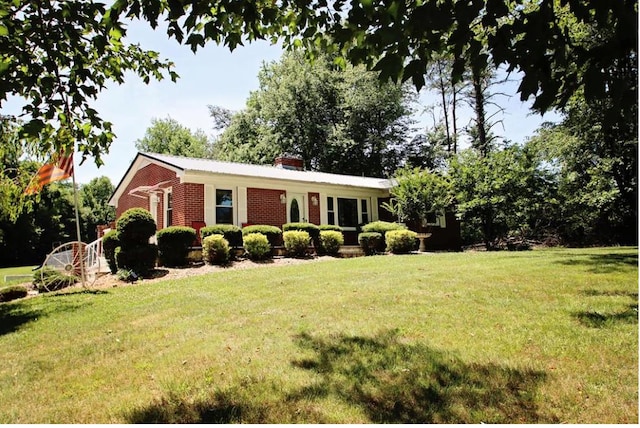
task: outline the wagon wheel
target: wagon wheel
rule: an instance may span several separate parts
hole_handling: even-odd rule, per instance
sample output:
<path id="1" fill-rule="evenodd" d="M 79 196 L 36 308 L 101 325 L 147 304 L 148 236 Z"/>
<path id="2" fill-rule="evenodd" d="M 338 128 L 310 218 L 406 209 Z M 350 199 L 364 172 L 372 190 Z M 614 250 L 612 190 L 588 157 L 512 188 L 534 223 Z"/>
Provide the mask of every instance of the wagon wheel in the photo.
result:
<path id="1" fill-rule="evenodd" d="M 52 291 L 66 287 L 81 281 L 84 274 L 84 286 L 92 285 L 95 281 L 100 269 L 99 262 L 99 258 L 95 247 L 91 246 L 79 241 L 74 241 L 66 243 L 55 248 L 46 258 L 41 269 L 41 284 L 48 291 Z"/>

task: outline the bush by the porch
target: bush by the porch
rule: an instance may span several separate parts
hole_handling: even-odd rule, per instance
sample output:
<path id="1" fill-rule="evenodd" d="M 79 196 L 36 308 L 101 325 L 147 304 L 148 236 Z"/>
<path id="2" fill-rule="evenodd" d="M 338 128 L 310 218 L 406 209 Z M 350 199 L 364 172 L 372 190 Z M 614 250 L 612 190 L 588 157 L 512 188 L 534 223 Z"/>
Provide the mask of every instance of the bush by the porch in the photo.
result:
<path id="1" fill-rule="evenodd" d="M 242 229 L 237 226 L 228 224 L 217 224 L 215 225 L 207 226 L 200 229 L 200 235 L 201 241 L 205 239 L 208 236 L 216 234 L 222 235 L 228 242 L 231 247 L 241 247 L 243 244 L 243 236 Z"/>
<path id="2" fill-rule="evenodd" d="M 128 246 L 124 244 L 116 249 L 115 254 L 116 262 L 119 270 L 122 269 L 133 271 L 139 276 L 143 276 L 155 268 L 156 263 L 158 256 L 158 249 L 157 245 L 148 243 L 133 245 Z"/>
<path id="3" fill-rule="evenodd" d="M 367 256 L 376 254 L 380 252 L 383 247 L 383 237 L 381 233 L 377 232 L 363 232 L 358 235 L 358 241 L 360 246 L 363 250 Z"/>
<path id="4" fill-rule="evenodd" d="M 157 232 L 157 237 L 160 265 L 172 267 L 179 266 L 183 266 L 187 264 L 187 257 L 190 247 L 196 239 L 196 232 L 194 228 L 183 226 L 170 226 Z"/>
<path id="5" fill-rule="evenodd" d="M 156 224 L 150 212 L 141 208 L 131 208 L 123 213 L 116 223 L 116 228 L 120 245 L 115 252 L 116 265 L 118 269 L 132 270 L 139 276 L 143 276 L 155 267 L 158 251 L 157 245 L 149 244 L 149 238 L 155 234 L 156 230 Z"/>
<path id="6" fill-rule="evenodd" d="M 388 231 L 385 235 L 386 245 L 386 250 L 395 254 L 406 254 L 416 249 L 418 240 L 417 233 L 409 230 L 394 230 Z"/>
<path id="7" fill-rule="evenodd" d="M 290 230 L 283 233 L 284 244 L 285 246 L 286 252 L 289 257 L 305 257 L 308 255 L 309 247 L 311 240 L 309 233 L 305 231 Z"/>
<path id="8" fill-rule="evenodd" d="M 340 249 L 340 246 L 344 244 L 344 237 L 342 233 L 338 231 L 332 230 L 320 230 L 320 251 L 326 254 L 334 256 L 338 254 Z"/>
<path id="9" fill-rule="evenodd" d="M 204 261 L 210 264 L 225 264 L 229 262 L 230 256 L 230 249 L 228 241 L 223 236 L 218 234 L 214 234 L 206 237 L 202 242 L 202 252 Z"/>
<path id="10" fill-rule="evenodd" d="M 243 245 L 246 253 L 248 257 L 252 260 L 262 260 L 269 257 L 271 251 L 271 247 L 268 240 L 266 236 L 260 233 L 251 233 L 244 236 L 243 241 Z"/>
<path id="11" fill-rule="evenodd" d="M 115 255 L 116 248 L 120 246 L 120 242 L 118 238 L 118 234 L 117 230 L 112 230 L 104 234 L 102 238 L 102 246 L 104 254 L 105 259 L 106 259 L 111 273 L 114 274 L 118 271 Z"/>
<path id="12" fill-rule="evenodd" d="M 394 230 L 405 230 L 408 228 L 406 226 L 398 223 L 382 221 L 375 221 L 362 226 L 362 232 L 365 233 L 372 232 L 376 232 L 380 234 L 382 239 L 379 245 L 375 251 L 380 253 L 384 252 L 386 247 L 386 243 L 385 236 L 386 232 Z"/>
<path id="13" fill-rule="evenodd" d="M 260 233 L 266 236 L 269 242 L 272 247 L 278 246 L 282 244 L 282 230 L 276 226 L 266 225 L 252 225 L 248 226 L 245 226 L 242 230 L 243 237 L 251 233 Z"/>
<path id="14" fill-rule="evenodd" d="M 282 228 L 283 232 L 290 231 L 304 231 L 308 233 L 313 243 L 316 248 L 320 246 L 320 239 L 319 241 L 320 230 L 318 226 L 312 223 L 298 222 L 288 223 L 284 224 Z"/>

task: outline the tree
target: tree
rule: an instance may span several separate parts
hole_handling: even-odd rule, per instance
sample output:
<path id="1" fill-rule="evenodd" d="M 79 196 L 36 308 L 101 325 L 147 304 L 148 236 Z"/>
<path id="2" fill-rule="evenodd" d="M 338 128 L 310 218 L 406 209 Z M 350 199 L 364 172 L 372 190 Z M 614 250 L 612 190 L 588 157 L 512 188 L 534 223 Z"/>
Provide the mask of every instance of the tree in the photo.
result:
<path id="1" fill-rule="evenodd" d="M 141 139 L 137 140 L 135 145 L 137 149 L 141 151 L 201 158 L 211 158 L 211 146 L 206 135 L 203 131 L 198 130 L 194 133 L 171 117 L 166 119 L 152 119 L 150 127 L 146 129 L 145 136 Z"/>
<path id="2" fill-rule="evenodd" d="M 93 242 L 97 237 L 97 226 L 108 224 L 115 220 L 115 208 L 107 204 L 115 189 L 109 178 L 105 176 L 92 179 L 88 184 L 84 185 L 80 188 L 80 193 L 82 204 L 82 216 L 83 220 L 86 225 L 86 233 L 85 235 L 87 242 Z"/>
<path id="3" fill-rule="evenodd" d="M 397 84 L 381 84 L 374 74 L 361 67 L 348 67 L 343 70 L 334 70 L 328 57 L 320 57 L 312 64 L 307 63 L 301 54 L 284 54 L 280 62 L 264 65 L 259 74 L 260 89 L 250 95 L 246 109 L 233 116 L 229 125 L 215 143 L 215 156 L 220 159 L 258 163 L 272 163 L 276 156 L 285 153 L 301 156 L 307 169 L 360 175 L 389 176 L 400 164 L 410 122 L 409 117 L 411 97 L 407 89 Z"/>

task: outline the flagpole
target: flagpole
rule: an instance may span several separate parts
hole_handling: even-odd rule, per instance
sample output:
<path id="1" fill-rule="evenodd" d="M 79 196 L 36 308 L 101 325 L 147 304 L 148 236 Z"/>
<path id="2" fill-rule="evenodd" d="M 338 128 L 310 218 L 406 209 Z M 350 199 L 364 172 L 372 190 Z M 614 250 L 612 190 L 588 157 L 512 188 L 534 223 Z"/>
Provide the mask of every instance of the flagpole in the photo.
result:
<path id="1" fill-rule="evenodd" d="M 82 285 L 83 288 L 86 288 L 85 279 L 86 276 L 84 262 L 84 252 L 85 250 L 82 246 L 80 222 L 78 197 L 76 185 L 75 174 L 75 156 L 72 155 L 73 171 L 71 175 L 72 177 L 72 181 L 74 197 L 75 215 L 76 225 L 77 241 L 79 242 L 80 250 L 80 270 Z"/>

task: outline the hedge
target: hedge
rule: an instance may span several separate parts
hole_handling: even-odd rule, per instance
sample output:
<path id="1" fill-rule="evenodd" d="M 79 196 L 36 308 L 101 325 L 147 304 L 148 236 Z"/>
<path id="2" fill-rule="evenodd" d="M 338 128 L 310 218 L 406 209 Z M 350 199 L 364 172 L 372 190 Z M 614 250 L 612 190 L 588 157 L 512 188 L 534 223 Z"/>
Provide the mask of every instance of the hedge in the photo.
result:
<path id="1" fill-rule="evenodd" d="M 282 245 L 282 230 L 276 226 L 266 225 L 251 225 L 249 226 L 245 226 L 242 230 L 243 237 L 251 233 L 260 233 L 266 236 L 272 248 L 273 247 Z"/>
<path id="2" fill-rule="evenodd" d="M 242 230 L 238 226 L 227 224 L 218 224 L 204 227 L 200 229 L 200 237 L 202 242 L 207 236 L 217 234 L 222 235 L 228 242 L 231 247 L 241 247 L 243 244 L 243 235 Z"/>
<path id="3" fill-rule="evenodd" d="M 383 242 L 384 242 L 382 234 L 378 232 L 363 232 L 358 235 L 358 241 L 360 246 L 363 250 L 366 256 L 373 255 L 379 253 L 383 247 Z"/>
<path id="4" fill-rule="evenodd" d="M 179 266 L 184 266 L 188 264 L 187 259 L 189 248 L 196 239 L 196 229 L 185 226 L 171 226 L 157 231 L 157 237 L 159 257 L 160 264 L 164 266 L 174 267 Z"/>
<path id="5" fill-rule="evenodd" d="M 287 256 L 292 257 L 306 257 L 308 254 L 308 248 L 312 239 L 307 231 L 290 230 L 283 233 L 284 246 L 286 250 Z"/>
<path id="6" fill-rule="evenodd" d="M 344 237 L 342 233 L 338 231 L 332 230 L 320 230 L 320 249 L 323 253 L 334 256 L 338 255 L 340 248 L 344 243 Z"/>
<path id="7" fill-rule="evenodd" d="M 396 254 L 406 254 L 416 249 L 416 243 L 418 242 L 417 233 L 409 230 L 391 230 L 386 233 L 385 238 L 387 247 L 385 248 L 390 252 Z"/>
<path id="8" fill-rule="evenodd" d="M 202 244 L 202 253 L 204 261 L 210 264 L 225 264 L 229 262 L 230 258 L 230 249 L 228 241 L 223 236 L 218 234 L 214 234 L 203 239 Z"/>
<path id="9" fill-rule="evenodd" d="M 262 260 L 269 257 L 271 252 L 271 247 L 266 236 L 260 233 L 250 233 L 244 236 L 243 243 L 244 248 L 247 255 L 251 260 Z"/>
<path id="10" fill-rule="evenodd" d="M 150 212 L 141 208 L 131 208 L 123 213 L 116 223 L 116 228 L 121 245 L 136 244 L 147 243 L 150 237 L 156 233 L 156 224 Z"/>

